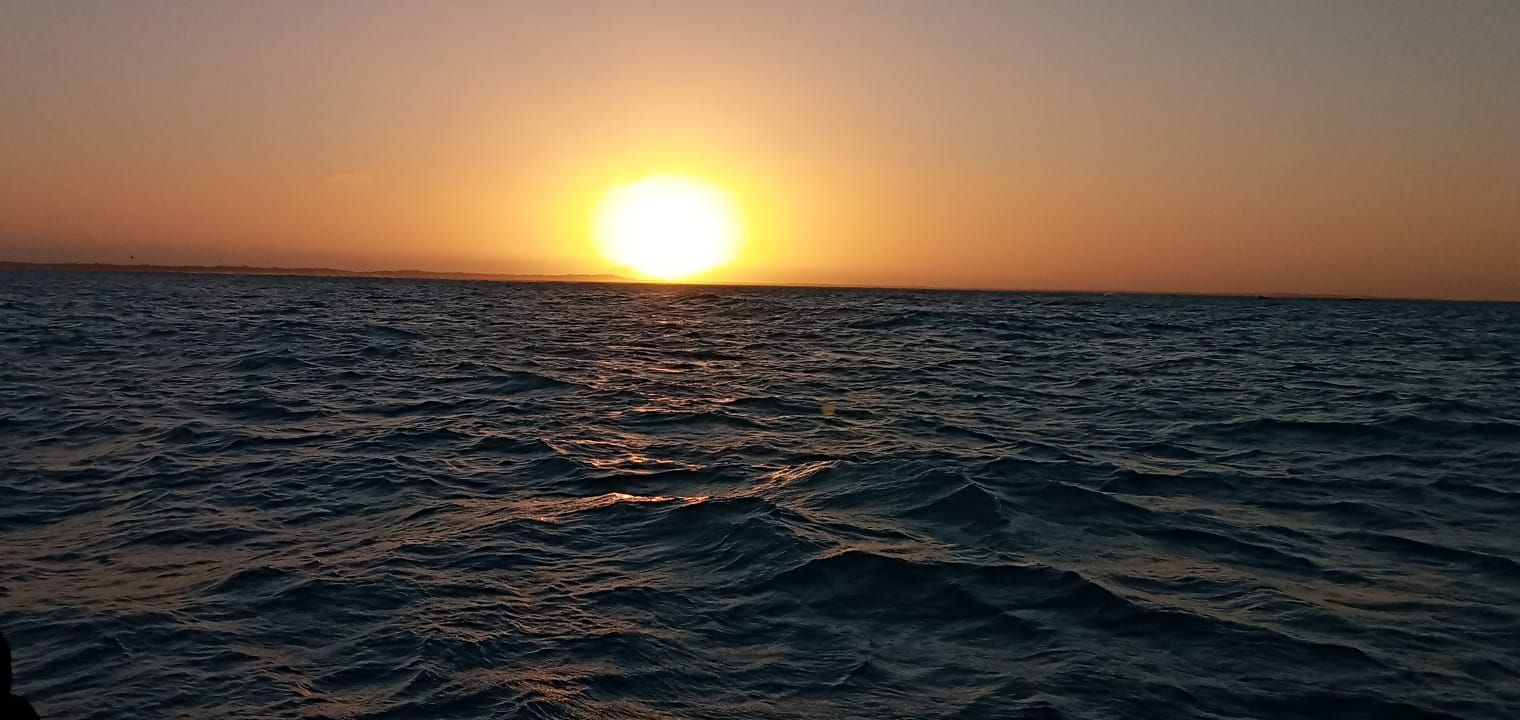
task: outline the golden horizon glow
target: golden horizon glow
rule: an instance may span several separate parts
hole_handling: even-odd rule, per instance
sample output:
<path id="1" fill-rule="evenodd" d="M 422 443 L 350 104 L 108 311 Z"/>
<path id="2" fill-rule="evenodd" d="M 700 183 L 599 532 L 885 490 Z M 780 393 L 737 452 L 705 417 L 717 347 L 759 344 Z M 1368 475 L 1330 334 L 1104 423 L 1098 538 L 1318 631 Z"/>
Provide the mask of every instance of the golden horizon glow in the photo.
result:
<path id="1" fill-rule="evenodd" d="M 615 186 L 603 193 L 592 214 L 592 233 L 599 252 L 610 261 L 629 268 L 644 278 L 666 281 L 680 280 L 730 263 L 737 257 L 743 235 L 741 214 L 731 194 L 710 181 L 690 176 L 667 174 L 647 177 L 634 182 Z"/>
<path id="2" fill-rule="evenodd" d="M 443 13 L 424 3 L 131 3 L 85 0 L 78 3 L 0 3 L 0 228 L 0 261 L 282 267 L 621 277 L 689 282 L 1189 293 L 1338 295 L 1520 300 L 1520 97 L 1514 77 L 1520 2 L 1358 3 L 777 2 L 464 3 Z M 612 186 L 672 172 L 717 183 L 743 213 L 737 254 L 618 247 L 613 253 L 591 217 Z"/>

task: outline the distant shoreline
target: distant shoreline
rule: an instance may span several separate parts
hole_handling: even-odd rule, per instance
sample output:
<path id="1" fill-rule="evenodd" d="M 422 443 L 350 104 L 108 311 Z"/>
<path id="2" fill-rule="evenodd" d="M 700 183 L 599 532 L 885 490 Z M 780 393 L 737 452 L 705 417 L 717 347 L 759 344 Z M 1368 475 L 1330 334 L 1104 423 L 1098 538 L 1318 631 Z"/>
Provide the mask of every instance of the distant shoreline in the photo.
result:
<path id="1" fill-rule="evenodd" d="M 0 261 L 0 270 L 75 272 L 167 273 L 258 276 L 330 277 L 521 282 L 615 283 L 622 284 L 666 284 L 686 286 L 827 288 L 846 289 L 1091 295 L 1096 296 L 1127 296 L 1253 298 L 1265 300 L 1346 300 L 1481 303 L 1516 303 L 1520 300 L 1295 293 L 1253 293 L 1154 291 L 1113 291 L 1047 288 L 950 287 L 927 285 L 878 285 L 786 282 L 774 283 L 728 281 L 724 282 L 663 283 L 611 274 L 521 274 L 430 271 L 405 269 L 364 271 L 329 268 L 292 268 L 253 266 L 210 266 L 94 263 L 43 263 Z"/>
<path id="2" fill-rule="evenodd" d="M 552 275 L 451 272 L 402 269 L 393 270 L 359 271 L 330 268 L 293 268 L 250 266 L 224 266 L 87 263 L 39 263 L 0 261 L 0 270 L 30 270 L 72 272 L 115 272 L 295 276 L 328 277 L 365 277 L 399 279 L 432 279 L 549 282 L 630 283 L 639 281 L 611 274 L 568 274 Z"/>

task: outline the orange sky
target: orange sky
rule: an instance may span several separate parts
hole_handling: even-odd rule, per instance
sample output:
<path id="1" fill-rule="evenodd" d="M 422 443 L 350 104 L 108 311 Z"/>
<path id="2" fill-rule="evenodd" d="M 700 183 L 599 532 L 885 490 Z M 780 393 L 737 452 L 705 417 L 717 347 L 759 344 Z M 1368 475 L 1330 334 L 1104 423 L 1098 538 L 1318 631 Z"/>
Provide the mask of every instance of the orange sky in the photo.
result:
<path id="1" fill-rule="evenodd" d="M 585 233 L 596 196 L 612 183 L 670 171 L 702 176 L 728 187 L 744 206 L 750 239 L 739 261 L 699 280 L 1244 293 L 1283 292 L 1520 299 L 1520 5 L 1512 2 L 1148 3 L 925 2 L 862 2 L 4 3 L 0 12 L 0 260 L 391 268 L 534 273 L 614 272 Z"/>

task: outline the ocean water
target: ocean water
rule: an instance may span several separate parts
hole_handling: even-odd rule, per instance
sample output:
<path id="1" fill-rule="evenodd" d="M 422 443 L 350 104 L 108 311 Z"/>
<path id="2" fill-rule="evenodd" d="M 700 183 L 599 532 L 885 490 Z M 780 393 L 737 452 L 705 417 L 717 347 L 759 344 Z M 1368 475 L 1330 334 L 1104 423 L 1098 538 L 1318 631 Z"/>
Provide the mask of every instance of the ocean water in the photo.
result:
<path id="1" fill-rule="evenodd" d="M 1428 718 L 1515 719 L 1520 706 L 1520 305 L 1416 302 L 0 272 L 0 624 L 15 647 L 17 687 L 46 718 Z"/>

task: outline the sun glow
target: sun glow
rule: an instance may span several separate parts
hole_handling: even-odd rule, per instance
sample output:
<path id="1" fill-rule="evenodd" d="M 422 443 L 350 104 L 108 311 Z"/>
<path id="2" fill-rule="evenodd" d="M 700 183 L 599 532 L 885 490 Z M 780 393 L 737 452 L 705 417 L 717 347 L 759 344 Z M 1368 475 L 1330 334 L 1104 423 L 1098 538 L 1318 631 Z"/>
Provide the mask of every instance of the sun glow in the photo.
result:
<path id="1" fill-rule="evenodd" d="M 676 280 L 726 264 L 737 256 L 742 237 L 742 225 L 738 208 L 731 195 L 719 186 L 698 178 L 676 175 L 658 175 L 610 188 L 603 194 L 593 214 L 592 232 L 600 252 L 611 261 L 628 267 L 644 277 L 661 280 Z"/>

